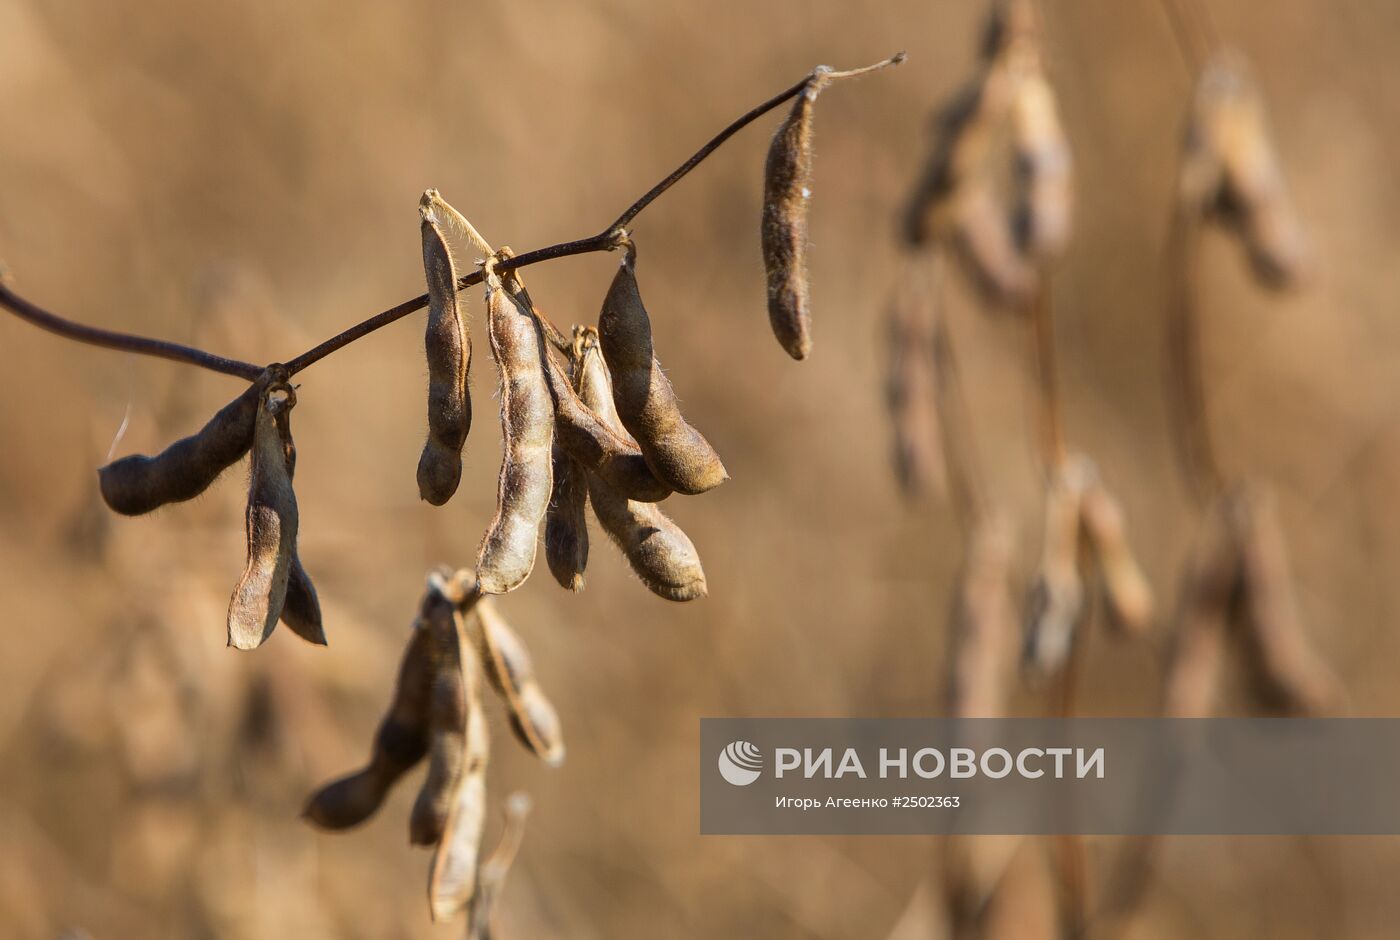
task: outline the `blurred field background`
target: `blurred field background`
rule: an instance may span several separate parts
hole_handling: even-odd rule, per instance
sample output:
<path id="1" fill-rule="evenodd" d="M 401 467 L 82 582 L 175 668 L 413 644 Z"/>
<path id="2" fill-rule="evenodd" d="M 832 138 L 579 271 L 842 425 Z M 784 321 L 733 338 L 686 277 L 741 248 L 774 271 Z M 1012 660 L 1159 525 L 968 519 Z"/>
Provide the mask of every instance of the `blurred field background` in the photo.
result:
<path id="1" fill-rule="evenodd" d="M 493 806 L 521 787 L 536 804 L 499 916 L 500 937 L 941 937 L 931 838 L 699 838 L 696 743 L 701 715 L 924 715 L 939 708 L 946 650 L 945 613 L 961 548 L 950 507 L 936 499 L 908 507 L 894 486 L 883 400 L 883 309 L 896 272 L 895 214 L 927 151 L 927 115 L 971 70 L 982 3 L 533 3 L 127 3 L 3 0 L 0 13 L 0 250 L 22 294 L 80 321 L 148 333 L 259 362 L 288 358 L 352 322 L 422 291 L 415 200 L 435 185 L 494 242 L 524 250 L 593 233 L 728 121 L 822 62 L 849 68 L 907 48 L 904 67 L 827 90 L 818 106 L 813 265 L 815 355 L 793 364 L 768 334 L 758 242 L 762 160 L 776 117 L 746 131 L 636 221 L 640 276 L 664 362 L 692 420 L 721 451 L 733 480 L 711 494 L 666 504 L 702 552 L 712 596 L 685 606 L 647 594 L 597 532 L 585 593 L 569 597 L 542 571 L 504 603 L 565 723 L 569 760 L 553 772 L 518 749 L 494 713 Z M 486 344 L 478 338 L 475 421 L 461 490 L 443 510 L 418 502 L 413 473 L 423 433 L 422 319 L 412 316 L 303 373 L 296 425 L 302 558 L 319 586 L 332 645 L 313 650 L 281 629 L 259 653 L 225 651 L 223 613 L 243 559 L 241 470 L 197 501 L 134 520 L 105 513 L 93 477 L 129 411 L 118 453 L 151 452 L 198 427 L 240 384 L 192 368 L 77 346 L 0 315 L 0 811 L 0 935 L 30 937 L 404 938 L 457 936 L 461 926 L 428 926 L 425 854 L 406 845 L 406 816 L 421 773 L 410 776 L 372 823 L 345 836 L 317 835 L 296 818 L 311 788 L 363 761 L 428 567 L 470 561 L 492 509 L 499 449 Z M 1213 415 L 1227 468 L 1275 481 L 1312 638 L 1345 680 L 1356 715 L 1397 713 L 1400 478 L 1400 193 L 1394 168 L 1400 144 L 1400 8 L 1377 0 L 1208 0 L 1219 31 L 1253 58 L 1318 268 L 1307 290 L 1283 299 L 1256 291 L 1233 246 L 1212 238 L 1203 274 Z M 1166 609 L 1198 519 L 1172 460 L 1162 393 L 1161 249 L 1190 77 L 1156 2 L 1048 2 L 1050 65 L 1077 160 L 1077 234 L 1057 277 L 1058 342 L 1069 432 L 1126 502 L 1135 543 Z M 1385 937 L 1400 917 L 1400 841 L 1176 839 L 1134 937 Z M 991 485 L 1015 514 L 1023 575 L 1038 554 L 1041 490 L 1033 451 L 1025 333 L 1013 319 L 983 317 L 956 287 L 950 311 Z M 1155 706 L 1162 631 L 1150 648 L 1094 642 L 1084 683 L 1087 711 L 1148 715 Z M 532 294 L 557 322 L 593 322 L 616 259 L 589 255 L 530 269 Z M 1044 896 L 1013 936 L 1048 936 Z M 1110 865 L 1119 842 L 1094 840 L 1093 861 Z"/>

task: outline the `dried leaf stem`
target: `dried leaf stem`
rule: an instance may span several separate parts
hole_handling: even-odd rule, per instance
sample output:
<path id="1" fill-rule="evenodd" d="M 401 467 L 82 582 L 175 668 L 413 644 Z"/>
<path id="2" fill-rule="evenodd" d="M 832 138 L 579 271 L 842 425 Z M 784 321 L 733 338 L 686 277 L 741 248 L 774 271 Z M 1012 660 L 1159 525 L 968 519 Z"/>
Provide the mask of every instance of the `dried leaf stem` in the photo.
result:
<path id="1" fill-rule="evenodd" d="M 249 380 L 257 378 L 264 366 L 212 354 L 199 348 L 160 339 L 98 328 L 78 323 L 48 311 L 15 293 L 6 280 L 0 277 L 0 306 L 33 325 L 77 342 L 120 351 L 166 359 Z M 613 249 L 627 224 L 741 129 L 796 96 L 818 73 L 820 69 L 737 118 L 635 202 L 602 231 L 593 236 L 550 246 L 503 259 L 497 267 L 500 273 L 567 256 Z M 295 375 L 334 352 L 428 305 L 426 292 L 355 324 L 286 363 L 288 375 Z M 903 51 L 888 59 L 860 69 L 842 72 L 824 71 L 825 79 L 847 77 L 901 63 L 905 57 Z M 482 282 L 480 269 L 458 279 L 458 291 Z"/>

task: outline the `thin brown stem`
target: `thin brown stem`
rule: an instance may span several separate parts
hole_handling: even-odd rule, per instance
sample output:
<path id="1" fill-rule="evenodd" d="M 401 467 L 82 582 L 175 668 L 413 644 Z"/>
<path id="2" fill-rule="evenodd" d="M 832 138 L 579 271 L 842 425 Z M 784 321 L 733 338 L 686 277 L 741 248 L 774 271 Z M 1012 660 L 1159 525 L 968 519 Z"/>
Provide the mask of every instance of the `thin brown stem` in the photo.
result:
<path id="1" fill-rule="evenodd" d="M 199 349 L 153 338 L 109 331 L 76 323 L 49 312 L 16 295 L 0 281 L 0 306 L 37 326 L 73 340 L 106 348 L 169 359 L 252 380 L 264 370 L 262 366 L 218 356 Z M 502 260 L 496 267 L 503 272 L 563 257 L 614 249 L 623 227 L 742 128 L 799 94 L 818 73 L 814 71 L 797 83 L 739 117 L 628 208 L 602 232 L 586 238 L 560 243 Z M 355 324 L 285 363 L 290 374 L 296 374 L 342 348 L 428 305 L 427 294 L 421 294 Z M 851 76 L 903 62 L 902 52 L 892 58 L 861 69 L 825 74 L 826 79 Z M 458 279 L 458 291 L 482 282 L 481 271 L 475 271 Z"/>
<path id="2" fill-rule="evenodd" d="M 1060 465 L 1065 459 L 1065 441 L 1055 348 L 1050 270 L 1042 267 L 1035 294 L 1030 303 L 1030 312 L 1033 352 L 1038 383 L 1037 393 L 1042 454 L 1047 472 Z"/>
<path id="3" fill-rule="evenodd" d="M 251 380 L 263 372 L 262 366 L 223 357 L 192 347 L 168 341 L 93 327 L 71 321 L 50 312 L 14 293 L 7 282 L 0 281 L 0 305 L 22 319 L 42 329 L 85 344 L 190 364 L 212 371 Z"/>

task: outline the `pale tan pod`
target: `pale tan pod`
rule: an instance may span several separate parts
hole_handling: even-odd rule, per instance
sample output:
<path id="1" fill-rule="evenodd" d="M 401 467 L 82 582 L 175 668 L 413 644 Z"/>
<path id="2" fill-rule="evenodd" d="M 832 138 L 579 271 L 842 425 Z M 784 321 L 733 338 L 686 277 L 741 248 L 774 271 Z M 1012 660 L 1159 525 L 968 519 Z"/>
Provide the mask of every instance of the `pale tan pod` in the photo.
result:
<path id="1" fill-rule="evenodd" d="M 1234 227 L 1241 236 L 1257 278 L 1267 286 L 1286 286 L 1307 275 L 1310 251 L 1286 185 L 1267 122 L 1263 97 L 1244 56 L 1236 50 L 1225 49 L 1215 53 L 1203 68 L 1198 80 L 1188 136 L 1188 154 L 1183 173 L 1184 197 L 1198 199 L 1201 211 Z M 1206 167 L 1211 159 L 1219 166 L 1213 190 L 1203 187 L 1208 174 L 1191 168 L 1193 164 Z"/>
<path id="2" fill-rule="evenodd" d="M 1301 619 L 1296 598 L 1286 542 L 1278 517 L 1276 500 L 1272 492 L 1256 484 L 1239 496 L 1243 526 L 1241 542 L 1243 627 L 1247 662 L 1257 690 L 1266 704 L 1292 714 L 1318 716 L 1335 711 L 1342 701 L 1341 687 L 1333 673 L 1309 643 Z"/>
<path id="3" fill-rule="evenodd" d="M 450 499 L 460 482 L 463 448 L 470 429 L 472 415 L 469 384 L 472 344 L 457 292 L 457 270 L 439 220 L 437 206 L 441 201 L 434 190 L 424 194 L 420 207 L 423 262 L 430 302 L 425 331 L 425 351 L 429 378 L 427 411 L 429 432 L 418 464 L 417 477 L 421 497 L 433 505 L 442 505 Z"/>
<path id="4" fill-rule="evenodd" d="M 1068 458 L 1051 471 L 1047 485 L 1042 560 L 1027 606 L 1027 621 L 1024 657 L 1027 667 L 1038 676 L 1057 674 L 1069 658 L 1084 614 L 1084 591 L 1079 566 L 1080 538 L 1080 502 L 1091 471 L 1085 460 Z"/>
<path id="5" fill-rule="evenodd" d="M 1153 598 L 1151 588 L 1129 545 L 1123 507 L 1096 474 L 1086 487 L 1081 498 L 1081 521 L 1094 555 L 1102 582 L 1109 622 L 1115 628 L 1128 635 L 1142 635 L 1150 629 L 1153 615 Z"/>
<path id="6" fill-rule="evenodd" d="M 1164 687 L 1163 715 L 1176 718 L 1203 718 L 1213 713 L 1224 655 L 1224 646 L 1231 612 L 1239 597 L 1242 581 L 1242 561 L 1237 534 L 1239 525 L 1233 517 L 1237 511 L 1228 497 L 1218 500 L 1207 517 L 1184 571 L 1174 634 Z"/>
<path id="7" fill-rule="evenodd" d="M 1013 307 L 1028 303 L 1039 281 L 1034 264 L 1022 254 L 1016 243 L 1012 214 L 985 180 L 974 179 L 961 186 L 953 207 L 953 230 L 955 247 L 974 284 L 990 302 Z"/>
<path id="8" fill-rule="evenodd" d="M 452 919 L 472 902 L 477 884 L 481 841 L 485 822 L 486 774 L 489 757 L 489 733 L 482 703 L 482 667 L 476 651 L 469 643 L 462 641 L 460 663 L 466 703 L 465 742 L 458 774 L 452 794 L 450 814 L 433 858 L 428 886 L 431 917 L 435 924 Z"/>
<path id="9" fill-rule="evenodd" d="M 461 618 L 456 605 L 443 594 L 437 583 L 431 581 L 420 614 L 427 632 L 431 658 L 431 676 L 428 689 L 427 718 L 429 745 L 429 768 L 410 816 L 410 843 L 414 845 L 433 845 L 441 840 L 453 809 L 467 745 L 470 702 L 462 637 Z"/>
<path id="10" fill-rule="evenodd" d="M 937 400 L 938 394 L 936 345 L 926 296 L 919 292 L 907 270 L 897 285 L 888 307 L 886 402 L 893 430 L 893 460 L 897 482 L 906 497 L 918 497 L 926 488 L 942 495 L 948 486 Z"/>
<path id="11" fill-rule="evenodd" d="M 504 886 L 505 881 L 523 840 L 525 824 L 532 805 L 528 795 L 520 790 L 509 796 L 505 804 L 503 830 L 496 848 L 480 867 L 476 895 L 470 906 L 467 936 L 468 940 L 490 940 L 492 935 L 491 922 L 496 902 Z"/>
<path id="12" fill-rule="evenodd" d="M 815 100 L 828 82 L 825 69 L 816 70 L 798 95 L 789 114 L 776 131 L 766 157 L 761 242 L 767 278 L 768 309 L 771 327 L 780 344 L 793 359 L 802 360 L 810 353 L 811 335 L 807 253 L 809 202 L 813 185 L 812 124 Z"/>
<path id="13" fill-rule="evenodd" d="M 468 629 L 485 665 L 487 677 L 506 703 L 513 731 L 528 749 L 552 767 L 563 763 L 565 748 L 558 713 L 544 694 L 536 678 L 532 661 L 522 640 L 500 615 L 488 598 L 476 604 L 468 624 Z"/>
<path id="14" fill-rule="evenodd" d="M 177 441 L 156 456 L 132 455 L 117 460 L 99 469 L 100 492 L 109 508 L 124 515 L 140 515 L 167 504 L 191 499 L 203 492 L 221 473 L 247 453 L 253 442 L 259 405 L 270 382 L 286 377 L 270 369 L 252 383 L 242 394 L 221 409 L 195 434 Z"/>
<path id="15" fill-rule="evenodd" d="M 228 644 L 239 649 L 255 649 L 271 634 L 284 609 L 289 575 L 296 552 L 298 513 L 287 453 L 288 441 L 284 440 L 277 417 L 295 406 L 295 391 L 284 382 L 274 382 L 263 393 L 255 425 L 248 505 L 246 510 L 247 564 L 231 599 L 228 615 Z"/>
<path id="16" fill-rule="evenodd" d="M 1022 53 L 1011 109 L 1011 134 L 1021 181 L 1022 193 L 1018 231 L 1020 245 L 1030 256 L 1042 262 L 1060 257 L 1070 238 L 1073 201 L 1072 161 L 1069 146 L 1060 121 L 1054 92 L 1044 74 L 1037 49 Z"/>
<path id="17" fill-rule="evenodd" d="M 539 529 L 548 508 L 552 487 L 552 450 L 554 431 L 554 404 L 547 375 L 549 365 L 541 329 L 528 306 L 517 295 L 518 279 L 508 272 L 508 285 L 497 274 L 490 258 L 484 266 L 491 347 L 501 375 L 501 415 L 504 449 L 498 487 L 497 510 L 481 545 L 477 568 L 480 590 L 488 594 L 508 593 L 525 581 L 534 567 Z M 506 248 L 497 257 L 508 257 Z"/>
<path id="18" fill-rule="evenodd" d="M 314 793 L 303 812 L 303 817 L 321 828 L 335 830 L 350 828 L 369 818 L 381 806 L 391 786 L 426 755 L 429 747 L 428 710 L 433 654 L 429 632 L 416 620 L 403 653 L 392 702 L 376 730 L 370 761 L 364 769 L 332 782 Z"/>
<path id="19" fill-rule="evenodd" d="M 706 596 L 707 585 L 698 554 L 686 534 L 654 504 L 632 501 L 614 490 L 593 473 L 589 476 L 590 503 L 601 525 L 621 550 L 636 574 L 653 593 L 670 600 L 686 601 Z M 608 370 L 598 346 L 595 342 L 587 345 L 581 357 L 580 396 L 605 422 L 616 429 L 622 428 L 613 404 Z"/>
<path id="20" fill-rule="evenodd" d="M 627 241 L 623 258 L 600 311 L 598 330 L 602 351 L 613 380 L 613 399 L 622 427 L 635 439 L 655 476 L 674 491 L 693 496 L 718 486 L 728 477 L 721 460 L 705 438 L 683 418 L 674 390 L 655 358 L 649 317 L 640 297 L 635 271 L 635 247 Z"/>

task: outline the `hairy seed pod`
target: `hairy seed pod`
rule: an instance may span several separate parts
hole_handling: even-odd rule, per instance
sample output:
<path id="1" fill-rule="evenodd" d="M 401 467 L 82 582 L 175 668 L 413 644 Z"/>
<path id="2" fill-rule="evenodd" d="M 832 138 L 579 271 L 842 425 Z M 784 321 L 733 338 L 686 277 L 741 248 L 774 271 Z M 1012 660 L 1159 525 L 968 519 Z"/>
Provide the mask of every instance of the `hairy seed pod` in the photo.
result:
<path id="1" fill-rule="evenodd" d="M 526 793 L 518 791 L 509 796 L 505 804 L 503 829 L 497 847 L 480 867 L 476 893 L 469 910 L 467 940 L 490 940 L 492 933 L 491 922 L 496 902 L 504 886 L 505 881 L 523 840 L 526 819 L 531 808 L 531 801 Z"/>
<path id="2" fill-rule="evenodd" d="M 813 185 L 812 126 L 815 100 L 829 81 L 826 69 L 820 68 L 810 77 L 786 118 L 775 133 L 766 158 L 761 243 L 767 277 L 768 309 L 771 327 L 781 346 L 796 360 L 806 359 L 811 347 L 807 250 L 809 202 Z"/>
<path id="3" fill-rule="evenodd" d="M 1086 487 L 1081 498 L 1081 522 L 1094 556 L 1102 581 L 1109 623 L 1116 629 L 1127 635 L 1143 635 L 1151 626 L 1153 607 L 1152 591 L 1128 543 L 1122 505 L 1096 475 Z"/>
<path id="4" fill-rule="evenodd" d="M 485 781 L 489 755 L 489 734 L 481 699 L 481 664 L 474 649 L 464 644 L 461 650 L 461 675 L 466 697 L 465 740 L 458 774 L 451 795 L 450 813 L 435 852 L 430 872 L 428 889 L 431 918 L 436 924 L 456 917 L 473 899 L 477 884 L 480 847 L 485 821 Z"/>
<path id="5" fill-rule="evenodd" d="M 292 563 L 296 555 L 298 512 L 292 481 L 287 413 L 296 403 L 295 393 L 290 385 L 280 382 L 270 385 L 262 397 L 255 425 L 248 504 L 246 512 L 247 564 L 232 597 L 228 613 L 228 644 L 239 649 L 255 649 L 272 633 L 283 611 Z"/>
<path id="6" fill-rule="evenodd" d="M 551 766 L 558 766 L 564 761 L 565 749 L 558 714 L 536 680 L 532 661 L 522 640 L 500 615 L 487 598 L 475 605 L 469 627 L 491 683 L 507 705 L 512 728 L 521 742 L 533 753 Z"/>
<path id="7" fill-rule="evenodd" d="M 550 357 L 548 375 L 555 404 L 555 432 L 557 445 L 583 467 L 597 474 L 617 491 L 638 502 L 660 502 L 673 492 L 653 474 L 637 444 L 605 424 L 593 410 L 584 405 L 562 369 Z"/>
<path id="8" fill-rule="evenodd" d="M 1073 194 L 1071 153 L 1060 121 L 1054 93 L 1040 66 L 1038 52 L 1031 51 L 1024 56 L 1011 106 L 1011 134 L 1021 186 L 1022 201 L 1018 213 L 1017 225 L 1018 245 L 1031 257 L 1043 262 L 1061 256 L 1070 237 Z"/>
<path id="9" fill-rule="evenodd" d="M 613 380 L 613 398 L 622 426 L 636 441 L 655 476 L 674 491 L 693 496 L 713 488 L 728 478 L 721 460 L 705 438 L 683 418 L 673 387 L 654 356 L 650 320 L 641 298 L 635 274 L 635 248 L 628 241 L 624 257 L 603 304 L 598 325 L 602 351 Z"/>
<path id="10" fill-rule="evenodd" d="M 410 816 L 410 843 L 414 845 L 433 845 L 441 840 L 451 812 L 463 764 L 468 726 L 468 691 L 466 687 L 461 618 L 454 603 L 442 594 L 437 584 L 431 583 L 420 614 L 429 638 L 431 668 L 427 704 L 427 722 L 429 742 L 429 768 Z"/>
<path id="11" fill-rule="evenodd" d="M 1230 615 L 1240 596 L 1242 583 L 1242 563 L 1232 498 L 1228 496 L 1217 501 L 1206 520 L 1184 570 L 1174 633 L 1164 686 L 1163 715 L 1175 718 L 1201 718 L 1209 716 L 1214 709 Z"/>
<path id="12" fill-rule="evenodd" d="M 540 327 L 527 303 L 518 295 L 524 292 L 513 273 L 507 272 L 507 284 L 496 274 L 492 260 L 485 265 L 490 343 L 500 372 L 501 416 L 504 450 L 498 488 L 497 510 L 480 548 L 477 574 L 482 593 L 505 594 L 523 583 L 534 567 L 539 529 L 548 508 L 552 487 L 553 402 L 548 379 L 549 361 Z"/>
<path id="13" fill-rule="evenodd" d="M 606 484 L 595 474 L 589 474 L 589 500 L 601 525 L 618 546 L 637 575 L 652 592 L 669 600 L 686 601 L 706 596 L 707 585 L 698 555 L 691 541 L 680 528 L 653 504 L 629 500 Z M 614 406 L 607 366 L 596 342 L 591 342 L 583 351 L 580 363 L 580 396 L 608 425 L 620 430 L 622 426 Z"/>
<path id="14" fill-rule="evenodd" d="M 1299 612 L 1284 535 L 1278 519 L 1275 496 L 1267 489 L 1255 486 L 1242 493 L 1239 498 L 1243 528 L 1241 539 L 1243 629 L 1247 661 L 1256 691 L 1266 704 L 1291 714 L 1316 717 L 1334 711 L 1343 698 L 1336 678 L 1308 642 Z"/>
<path id="15" fill-rule="evenodd" d="M 463 448 L 470 429 L 472 415 L 469 384 L 472 344 L 457 294 L 457 272 L 435 209 L 436 194 L 429 192 L 420 206 L 423 261 L 429 296 L 429 311 L 425 334 L 425 349 L 429 376 L 428 399 L 428 436 L 418 464 L 417 477 L 421 497 L 433 505 L 443 505 L 454 494 L 460 480 Z"/>
<path id="16" fill-rule="evenodd" d="M 1206 64 L 1198 80 L 1179 186 L 1180 199 L 1194 211 L 1232 227 L 1241 237 L 1257 279 L 1268 287 L 1285 287 L 1306 276 L 1309 259 L 1308 243 L 1291 201 L 1267 123 L 1262 95 L 1244 57 L 1235 50 L 1222 50 Z"/>
<path id="17" fill-rule="evenodd" d="M 252 445 L 259 404 L 270 382 L 285 378 L 282 372 L 270 368 L 235 399 L 216 413 L 198 433 L 175 442 L 155 457 L 130 455 L 105 466 L 98 471 L 102 498 L 113 511 L 126 515 L 140 515 L 167 504 L 191 499 L 199 495 L 225 470 L 244 456 Z"/>
<path id="18" fill-rule="evenodd" d="M 546 559 L 551 572 L 560 585 L 568 590 L 577 592 L 583 589 L 588 553 L 588 536 L 586 520 L 587 488 L 586 471 L 556 443 L 553 454 L 553 490 L 545 523 L 545 537 Z"/>
<path id="19" fill-rule="evenodd" d="M 432 671 L 432 649 L 428 630 L 416 621 L 402 657 L 393 699 L 377 730 L 369 763 L 364 769 L 328 784 L 312 796 L 303 813 L 304 818 L 323 829 L 342 830 L 361 823 L 377 811 L 392 786 L 428 753 L 428 700 Z"/>
<path id="20" fill-rule="evenodd" d="M 888 308 L 886 402 L 893 428 L 895 474 L 900 487 L 906 497 L 916 498 L 928 487 L 941 495 L 947 488 L 946 468 L 941 441 L 941 428 L 937 404 L 937 354 L 927 297 L 915 285 L 907 270 L 897 286 Z"/>
<path id="21" fill-rule="evenodd" d="M 952 613 L 950 635 L 953 646 L 947 693 L 949 716 L 960 718 L 995 718 L 1004 714 L 1007 694 L 1008 664 L 1013 658 L 1015 631 L 1014 606 L 1009 592 L 1013 544 L 1011 525 L 1003 515 L 991 512 L 972 532 L 959 580 Z"/>
<path id="22" fill-rule="evenodd" d="M 1028 602 L 1024 656 L 1026 667 L 1041 677 L 1057 674 L 1068 659 L 1084 614 L 1083 586 L 1079 566 L 1080 537 L 1080 501 L 1089 475 L 1085 462 L 1071 459 L 1052 470 L 1047 490 L 1041 566 Z"/>

